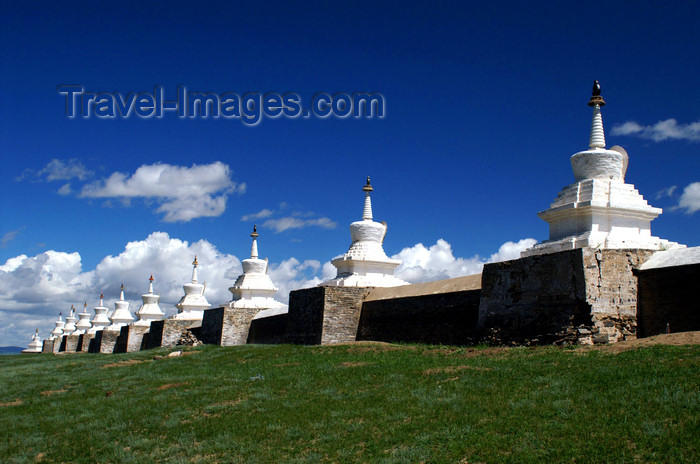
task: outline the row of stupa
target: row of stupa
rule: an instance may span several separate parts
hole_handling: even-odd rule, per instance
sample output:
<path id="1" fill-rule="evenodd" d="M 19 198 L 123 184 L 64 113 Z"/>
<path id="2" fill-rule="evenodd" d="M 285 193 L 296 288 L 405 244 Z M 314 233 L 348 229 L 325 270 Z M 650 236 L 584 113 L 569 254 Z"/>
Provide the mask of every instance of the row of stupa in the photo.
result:
<path id="1" fill-rule="evenodd" d="M 549 239 L 522 252 L 523 257 L 581 248 L 662 250 L 686 246 L 652 236 L 650 222 L 662 213 L 661 209 L 650 206 L 633 185 L 624 182 L 629 159 L 625 150 L 618 145 L 606 150 L 601 108 L 605 105 L 599 83 L 595 80 L 591 99 L 587 104 L 594 109 L 588 149 L 574 154 L 570 158 L 575 181 L 563 189 L 549 208 L 537 214 L 549 224 Z M 349 224 L 352 242 L 347 252 L 331 261 L 338 271 L 336 277 L 318 285 L 322 286 L 389 287 L 408 284 L 393 275 L 401 261 L 389 258 L 383 250 L 383 243 L 387 230 L 386 223 L 374 222 L 370 194 L 373 190 L 369 177 L 363 189 L 365 195 L 362 219 Z M 251 258 L 243 261 L 243 272 L 230 289 L 234 296 L 229 305 L 242 308 L 260 308 L 257 318 L 286 312 L 287 306 L 273 299 L 277 289 L 269 278 L 267 260 L 258 259 L 257 232 L 254 227 Z M 74 309 L 64 323 L 59 315 L 52 337 L 78 330 L 116 329 L 133 321 L 123 297 L 123 289 L 120 300 L 115 303 L 115 311 L 109 319 L 101 298 L 93 319 L 89 321 L 87 311 L 79 314 L 80 320 L 75 324 Z M 195 257 L 192 281 L 184 285 L 185 294 L 177 306 L 179 312 L 173 318 L 201 319 L 204 310 L 210 306 L 204 295 L 205 285 L 197 283 L 197 262 Z M 143 295 L 143 304 L 137 313 L 138 319 L 134 324 L 149 325 L 150 321 L 162 319 L 165 315 L 158 306 L 159 295 L 153 294 L 152 275 L 148 293 Z M 27 352 L 41 351 L 41 342 L 37 331 Z"/>

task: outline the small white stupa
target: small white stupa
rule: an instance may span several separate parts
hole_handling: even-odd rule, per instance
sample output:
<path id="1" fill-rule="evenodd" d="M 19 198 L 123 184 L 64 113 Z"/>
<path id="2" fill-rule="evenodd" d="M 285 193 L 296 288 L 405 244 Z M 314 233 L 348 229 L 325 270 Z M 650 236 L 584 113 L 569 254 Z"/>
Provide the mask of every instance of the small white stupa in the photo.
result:
<path id="1" fill-rule="evenodd" d="M 124 300 L 124 285 L 122 284 L 120 288 L 120 297 L 118 301 L 115 301 L 115 310 L 110 318 L 111 324 L 107 329 L 112 331 L 121 330 L 121 327 L 129 324 L 135 320 L 129 310 L 129 302 Z"/>
<path id="2" fill-rule="evenodd" d="M 320 286 L 378 287 L 391 287 L 409 284 L 395 277 L 394 272 L 395 268 L 401 264 L 400 260 L 390 259 L 385 253 L 382 246 L 387 230 L 386 223 L 380 223 L 373 221 L 372 208 L 370 194 L 373 190 L 368 176 L 367 182 L 363 189 L 365 196 L 362 220 L 351 223 L 350 228 L 352 242 L 348 251 L 343 255 L 332 260 L 331 264 L 337 268 L 337 276 L 333 279 L 323 282 Z"/>
<path id="3" fill-rule="evenodd" d="M 206 288 L 206 282 L 203 284 L 198 283 L 197 265 L 198 267 L 197 256 L 195 256 L 193 263 L 193 269 L 191 282 L 183 285 L 185 294 L 177 304 L 178 313 L 172 318 L 186 320 L 202 320 L 204 310 L 211 307 L 204 295 Z"/>
<path id="4" fill-rule="evenodd" d="M 66 317 L 66 321 L 63 330 L 63 335 L 71 335 L 75 332 L 76 328 L 75 321 L 76 323 L 75 309 L 72 304 L 70 315 Z"/>
<path id="5" fill-rule="evenodd" d="M 78 314 L 79 319 L 76 325 L 76 331 L 72 334 L 78 335 L 87 333 L 92 326 L 90 319 L 90 315 L 87 310 L 87 304 L 85 301 L 83 312 Z"/>
<path id="6" fill-rule="evenodd" d="M 549 224 L 549 239 L 521 253 L 523 257 L 586 247 L 606 249 L 637 249 L 660 250 L 684 246 L 651 235 L 651 221 L 662 213 L 662 209 L 650 206 L 632 184 L 625 183 L 625 175 L 628 164 L 628 156 L 625 150 L 617 145 L 607 150 L 600 107 L 605 105 L 599 83 L 595 80 L 592 95 L 588 105 L 593 107 L 593 117 L 588 150 L 578 152 L 571 157 L 571 161 L 575 182 L 563 189 L 548 209 L 537 214 Z"/>
<path id="7" fill-rule="evenodd" d="M 22 350 L 22 353 L 41 353 L 43 348 L 43 344 L 39 335 L 38 327 L 27 349 Z"/>
<path id="8" fill-rule="evenodd" d="M 270 311 L 278 313 L 286 312 L 287 306 L 273 298 L 278 291 L 268 274 L 268 261 L 259 259 L 258 252 L 257 239 L 258 235 L 256 225 L 254 229 L 251 235 L 252 239 L 251 257 L 242 261 L 243 273 L 238 277 L 233 285 L 229 290 L 232 294 L 232 300 L 227 306 L 231 308 L 266 310 L 266 315 L 272 315 Z"/>
<path id="9" fill-rule="evenodd" d="M 93 334 L 100 330 L 104 330 L 110 323 L 108 316 L 107 317 L 108 308 L 104 306 L 103 301 L 104 296 L 101 292 L 100 297 L 99 305 L 94 308 L 95 315 L 91 321 L 92 326 L 87 333 Z"/>
<path id="10" fill-rule="evenodd" d="M 51 334 L 49 339 L 52 340 L 58 338 L 60 338 L 63 334 L 63 328 L 65 324 L 65 323 L 62 318 L 62 311 L 61 313 L 60 311 L 58 320 L 55 321 L 55 326 L 51 333 Z"/>
<path id="11" fill-rule="evenodd" d="M 143 304 L 136 313 L 138 320 L 133 324 L 144 326 L 149 326 L 152 321 L 162 320 L 165 315 L 159 306 L 159 301 L 160 295 L 154 294 L 153 291 L 153 275 L 151 275 L 149 279 L 149 284 L 148 293 L 142 295 Z"/>

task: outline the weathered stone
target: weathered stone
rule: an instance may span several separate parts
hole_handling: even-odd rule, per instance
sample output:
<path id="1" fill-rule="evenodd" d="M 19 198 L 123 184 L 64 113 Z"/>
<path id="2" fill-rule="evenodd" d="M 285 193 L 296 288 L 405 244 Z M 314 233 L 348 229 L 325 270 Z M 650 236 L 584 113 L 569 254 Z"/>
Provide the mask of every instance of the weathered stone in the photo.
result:
<path id="1" fill-rule="evenodd" d="M 161 347 L 175 347 L 182 334 L 186 330 L 202 326 L 201 320 L 171 319 L 165 319 L 151 322 L 149 332 L 144 338 L 145 349 L 149 349 Z"/>
<path id="2" fill-rule="evenodd" d="M 54 344 L 57 339 L 48 339 L 43 341 L 43 345 L 42 350 L 43 353 L 53 353 L 54 351 Z"/>
<path id="3" fill-rule="evenodd" d="M 207 344 L 214 344 L 224 346 L 230 346 L 246 344 L 252 319 L 260 310 L 256 308 L 239 308 L 221 307 L 204 311 L 200 335 L 200 340 Z"/>
<path id="4" fill-rule="evenodd" d="M 361 309 L 362 301 L 371 288 L 365 287 L 317 287 L 290 292 L 290 301 L 286 339 L 288 343 L 301 344 L 331 344 L 355 341 L 357 334 Z"/>
<path id="5" fill-rule="evenodd" d="M 285 342 L 285 334 L 287 329 L 288 317 L 288 313 L 284 313 L 264 318 L 254 318 L 251 322 L 247 343 L 252 344 L 280 344 Z"/>
<path id="6" fill-rule="evenodd" d="M 60 351 L 65 352 L 75 352 L 77 351 L 80 335 L 68 335 L 63 337 L 62 344 Z"/>

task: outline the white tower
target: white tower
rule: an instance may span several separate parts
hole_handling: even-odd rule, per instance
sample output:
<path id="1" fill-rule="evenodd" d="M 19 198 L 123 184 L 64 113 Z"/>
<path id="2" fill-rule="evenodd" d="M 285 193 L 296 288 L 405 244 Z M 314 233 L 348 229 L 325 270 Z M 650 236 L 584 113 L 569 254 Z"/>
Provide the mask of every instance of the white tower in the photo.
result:
<path id="1" fill-rule="evenodd" d="M 31 341 L 27 349 L 23 350 L 22 349 L 22 353 L 41 353 L 43 348 L 43 344 L 39 335 L 39 331 L 37 327 L 36 332 L 33 336 Z"/>
<path id="2" fill-rule="evenodd" d="M 65 323 L 62 318 L 62 312 L 59 312 L 59 317 L 57 321 L 55 321 L 55 328 L 52 330 L 50 338 L 52 340 L 58 338 L 60 338 L 63 334 L 63 328 L 65 324 Z"/>
<path id="3" fill-rule="evenodd" d="M 382 244 L 387 231 L 386 224 L 373 221 L 372 208 L 370 194 L 373 190 L 368 176 L 367 182 L 363 189 L 365 196 L 362 220 L 351 223 L 350 228 L 352 243 L 349 249 L 345 254 L 334 259 L 330 262 L 337 268 L 337 276 L 333 279 L 323 282 L 319 286 L 381 287 L 391 287 L 408 284 L 394 276 L 394 270 L 402 261 L 390 259 L 385 253 Z"/>
<path id="4" fill-rule="evenodd" d="M 206 282 L 203 284 L 198 283 L 197 265 L 198 266 L 196 255 L 193 262 L 193 269 L 191 282 L 183 285 L 185 294 L 176 306 L 178 308 L 178 312 L 173 319 L 194 320 L 201 320 L 203 317 L 203 312 L 211 306 L 204 295 L 206 287 Z"/>
<path id="5" fill-rule="evenodd" d="M 149 279 L 149 284 L 148 293 L 142 295 L 143 304 L 136 313 L 138 320 L 133 324 L 144 326 L 150 326 L 151 321 L 162 320 L 165 314 L 159 307 L 159 301 L 160 295 L 154 294 L 153 291 L 153 275 L 151 275 Z"/>
<path id="6" fill-rule="evenodd" d="M 73 335 L 78 335 L 87 333 L 92 326 L 90 319 L 90 315 L 87 310 L 87 304 L 85 301 L 83 312 L 78 314 L 79 319 L 76 325 L 76 330 Z"/>
<path id="7" fill-rule="evenodd" d="M 91 321 L 92 325 L 88 332 L 89 333 L 93 334 L 98 331 L 106 329 L 110 322 L 108 316 L 107 317 L 108 308 L 103 305 L 103 295 L 101 292 L 100 297 L 99 305 L 94 308 L 95 315 Z"/>
<path id="8" fill-rule="evenodd" d="M 76 328 L 75 321 L 76 323 L 75 313 L 75 309 L 72 304 L 70 315 L 66 319 L 65 324 L 63 328 L 63 335 L 71 335 L 75 332 Z"/>
<path id="9" fill-rule="evenodd" d="M 682 246 L 651 235 L 650 222 L 662 213 L 661 209 L 650 206 L 632 185 L 624 182 L 628 163 L 628 155 L 624 149 L 616 146 L 606 150 L 601 110 L 605 103 L 600 93 L 600 84 L 595 80 L 592 97 L 587 105 L 593 107 L 593 117 L 588 149 L 574 154 L 571 159 L 575 182 L 563 189 L 548 209 L 537 214 L 549 224 L 549 239 L 521 253 L 523 257 L 586 247 L 609 249 L 639 249 L 660 250 Z"/>
<path id="10" fill-rule="evenodd" d="M 268 260 L 263 260 L 258 258 L 258 252 L 257 239 L 258 235 L 256 225 L 254 229 L 250 235 L 252 238 L 251 257 L 242 261 L 243 273 L 238 277 L 233 285 L 229 290 L 232 294 L 232 300 L 227 306 L 231 308 L 242 308 L 266 310 L 273 310 L 279 312 L 284 312 L 287 306 L 273 298 L 278 289 L 273 283 L 268 274 Z"/>
<path id="11" fill-rule="evenodd" d="M 111 324 L 107 329 L 113 331 L 118 330 L 134 321 L 134 318 L 129 310 L 129 302 L 124 300 L 124 285 L 122 284 L 120 288 L 120 297 L 118 301 L 115 301 L 115 310 L 110 319 Z"/>

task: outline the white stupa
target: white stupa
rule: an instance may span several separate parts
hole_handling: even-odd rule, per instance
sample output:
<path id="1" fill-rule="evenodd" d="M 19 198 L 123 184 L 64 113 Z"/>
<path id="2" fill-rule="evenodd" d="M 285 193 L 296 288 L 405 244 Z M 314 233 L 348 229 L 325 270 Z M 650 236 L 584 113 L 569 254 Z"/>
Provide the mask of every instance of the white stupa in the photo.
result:
<path id="1" fill-rule="evenodd" d="M 571 157 L 571 161 L 575 182 L 563 189 L 548 209 L 537 214 L 549 224 L 549 239 L 521 253 L 523 257 L 586 247 L 609 249 L 638 249 L 661 250 L 682 246 L 651 235 L 650 222 L 662 213 L 662 209 L 650 206 L 632 184 L 625 183 L 625 175 L 628 164 L 628 155 L 624 149 L 617 146 L 607 150 L 600 108 L 606 104 L 600 93 L 600 85 L 595 81 L 592 96 L 588 105 L 593 107 L 593 118 L 588 150 L 578 152 Z"/>
<path id="2" fill-rule="evenodd" d="M 51 334 L 49 339 L 52 340 L 58 338 L 60 338 L 63 334 L 63 328 L 65 324 L 65 323 L 62 318 L 62 311 L 61 313 L 60 311 L 58 320 L 55 321 L 55 326 L 51 333 Z"/>
<path id="3" fill-rule="evenodd" d="M 104 296 L 101 292 L 100 297 L 99 305 L 94 308 L 95 314 L 91 321 L 92 326 L 87 332 L 93 334 L 98 331 L 103 330 L 111 323 L 107 315 L 108 308 L 104 306 L 103 301 Z"/>
<path id="4" fill-rule="evenodd" d="M 75 310 L 73 304 L 71 307 L 71 311 L 68 317 L 66 317 L 66 321 L 63 330 L 63 335 L 71 335 L 75 332 L 76 328 L 75 321 L 76 323 Z"/>
<path id="5" fill-rule="evenodd" d="M 242 261 L 243 272 L 236 280 L 234 285 L 228 289 L 232 294 L 232 300 L 227 306 L 231 308 L 250 309 L 256 309 L 268 311 L 267 315 L 271 311 L 281 313 L 286 312 L 287 306 L 273 298 L 278 291 L 268 274 L 268 260 L 263 260 L 258 258 L 258 252 L 257 239 L 258 235 L 256 225 L 250 236 L 253 238 L 251 250 L 251 257 Z"/>
<path id="6" fill-rule="evenodd" d="M 39 331 L 37 327 L 35 334 L 32 336 L 32 340 L 29 344 L 27 349 L 22 350 L 22 353 L 41 353 L 43 348 L 43 344 L 39 335 Z"/>
<path id="7" fill-rule="evenodd" d="M 183 285 L 185 294 L 177 304 L 178 312 L 173 318 L 187 320 L 202 320 L 204 310 L 211 307 L 204 295 L 206 287 L 206 282 L 203 284 L 198 283 L 197 265 L 198 266 L 196 255 L 193 262 L 193 269 L 191 282 Z"/>
<path id="8" fill-rule="evenodd" d="M 352 243 L 349 249 L 345 254 L 334 259 L 330 262 L 337 268 L 337 276 L 333 279 L 323 282 L 319 286 L 381 287 L 391 287 L 409 284 L 395 277 L 394 270 L 402 261 L 391 259 L 385 254 L 382 246 L 387 230 L 386 223 L 373 222 L 372 208 L 370 194 L 373 190 L 368 176 L 367 182 L 363 189 L 365 196 L 362 220 L 351 223 L 350 228 Z"/>
<path id="9" fill-rule="evenodd" d="M 79 319 L 76 325 L 76 331 L 72 334 L 78 335 L 87 333 L 92 326 L 90 319 L 90 315 L 87 310 L 87 304 L 85 301 L 83 312 L 78 314 Z"/>
<path id="10" fill-rule="evenodd" d="M 159 306 L 159 301 L 160 295 L 154 294 L 153 291 L 153 275 L 151 275 L 149 279 L 149 284 L 148 293 L 142 295 L 143 304 L 136 313 L 138 320 L 133 324 L 144 326 L 149 326 L 152 321 L 162 320 L 165 315 Z"/>
<path id="11" fill-rule="evenodd" d="M 121 327 L 129 324 L 135 320 L 129 310 L 129 302 L 124 300 L 124 285 L 122 284 L 120 288 L 120 296 L 119 300 L 115 301 L 115 310 L 110 318 L 111 324 L 107 329 L 112 331 L 121 330 Z"/>

